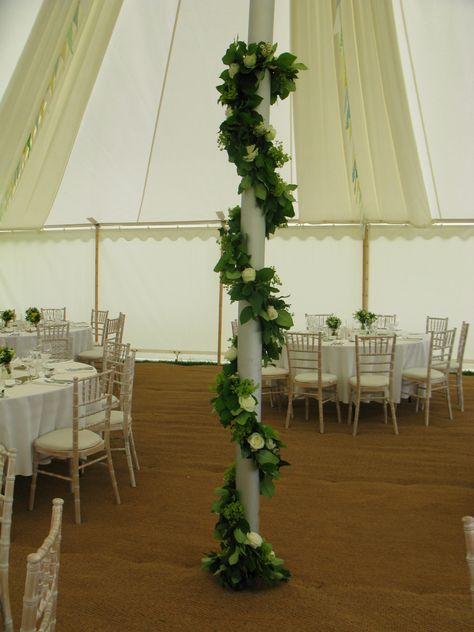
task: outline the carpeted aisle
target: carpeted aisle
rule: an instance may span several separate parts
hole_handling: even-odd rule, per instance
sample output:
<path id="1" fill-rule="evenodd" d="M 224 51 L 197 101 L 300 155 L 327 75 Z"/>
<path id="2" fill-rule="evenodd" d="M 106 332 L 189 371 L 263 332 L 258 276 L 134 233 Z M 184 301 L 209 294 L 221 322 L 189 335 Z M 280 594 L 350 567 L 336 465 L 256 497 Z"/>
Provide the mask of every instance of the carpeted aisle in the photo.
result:
<path id="1" fill-rule="evenodd" d="M 17 477 L 10 567 L 15 626 L 19 630 L 26 555 L 38 546 L 48 531 L 51 498 L 65 497 L 57 632 L 177 631 L 229 632 L 279 629 L 326 632 L 452 632 L 474 630 L 461 517 L 474 512 L 474 378 L 466 377 L 466 413 L 455 410 L 455 422 L 448 421 L 445 403 L 434 402 L 428 430 L 412 404 L 404 403 L 398 409 L 400 436 L 395 438 L 390 425 L 384 426 L 382 408 L 375 404 L 362 408 L 359 437 L 353 438 L 347 424 L 338 425 L 331 404 L 326 407 L 326 435 L 318 433 L 314 407 L 310 423 L 304 420 L 303 407 L 298 407 L 289 430 L 283 428 L 284 412 L 264 404 L 264 420 L 280 430 L 287 447 L 285 455 L 292 465 L 284 470 L 274 499 L 261 501 L 261 530 L 294 575 L 288 584 L 258 592 L 228 593 L 200 569 L 200 556 L 215 546 L 212 533 L 216 517 L 209 510 L 223 472 L 234 457 L 235 448 L 210 408 L 208 387 L 217 371 L 216 367 L 161 364 L 137 364 L 134 405 L 135 431 L 141 467 L 135 490 L 130 487 L 124 457 L 114 458 L 123 505 L 115 506 L 106 468 L 90 468 L 81 482 L 84 525 L 73 525 L 73 504 L 65 482 L 40 478 L 35 512 L 26 511 L 29 478 Z"/>

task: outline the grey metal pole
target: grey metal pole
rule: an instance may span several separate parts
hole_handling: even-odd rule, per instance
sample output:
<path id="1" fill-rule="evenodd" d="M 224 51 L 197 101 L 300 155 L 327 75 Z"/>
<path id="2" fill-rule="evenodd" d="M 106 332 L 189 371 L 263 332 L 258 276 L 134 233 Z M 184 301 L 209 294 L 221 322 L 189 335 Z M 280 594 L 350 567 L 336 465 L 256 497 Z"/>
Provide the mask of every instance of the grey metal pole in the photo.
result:
<path id="1" fill-rule="evenodd" d="M 241 209 L 241 231 L 248 236 L 248 251 L 251 256 L 252 268 L 259 269 L 264 267 L 265 241 L 265 222 L 263 214 L 257 204 L 253 189 L 248 189 L 242 194 Z M 261 385 L 262 342 L 261 331 L 258 323 L 252 319 L 239 327 L 238 354 L 238 371 L 242 379 L 251 379 L 257 384 Z M 236 482 L 251 530 L 259 532 L 259 479 L 258 470 L 250 459 L 243 459 L 240 454 L 240 448 L 237 446 L 236 473 Z M 250 0 L 248 42 L 273 42 L 274 0 Z M 262 115 L 266 126 L 269 122 L 270 102 L 270 79 L 268 71 L 259 88 L 259 94 L 263 99 L 256 110 Z M 261 421 L 261 387 L 255 394 L 258 400 L 257 419 Z M 239 301 L 239 314 L 248 303 L 244 301 Z"/>

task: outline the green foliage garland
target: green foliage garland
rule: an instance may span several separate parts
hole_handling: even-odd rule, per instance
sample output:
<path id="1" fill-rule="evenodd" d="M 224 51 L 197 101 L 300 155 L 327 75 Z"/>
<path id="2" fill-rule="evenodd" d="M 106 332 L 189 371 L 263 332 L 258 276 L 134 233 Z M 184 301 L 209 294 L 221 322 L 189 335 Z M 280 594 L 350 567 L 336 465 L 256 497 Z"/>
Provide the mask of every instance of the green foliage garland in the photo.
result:
<path id="1" fill-rule="evenodd" d="M 277 171 L 289 159 L 279 142 L 274 142 L 276 132 L 271 125 L 266 126 L 262 117 L 255 109 L 263 99 L 258 94 L 259 84 L 269 70 L 271 83 L 271 103 L 285 98 L 293 91 L 299 70 L 305 69 L 290 52 L 275 56 L 276 44 L 262 42 L 249 44 L 238 40 L 230 45 L 222 61 L 229 67 L 221 73 L 222 84 L 217 87 L 220 103 L 226 106 L 226 120 L 220 125 L 219 147 L 227 152 L 229 161 L 234 163 L 241 179 L 238 193 L 253 188 L 257 203 L 265 217 L 265 230 L 267 238 L 279 227 L 286 226 L 288 219 L 294 216 L 292 192 L 297 186 L 285 183 Z M 228 220 L 220 230 L 221 257 L 215 267 L 233 302 L 242 301 L 248 302 L 239 317 L 243 325 L 252 318 L 258 322 L 262 333 L 262 358 L 265 365 L 279 358 L 284 340 L 284 332 L 294 324 L 285 297 L 277 296 L 280 282 L 273 268 L 253 269 L 247 247 L 247 238 L 241 231 L 240 206 L 229 210 Z M 219 516 L 214 535 L 220 543 L 220 552 L 210 552 L 202 560 L 203 567 L 213 573 L 224 586 L 237 590 L 262 582 L 271 583 L 288 580 L 290 574 L 261 535 L 250 531 L 235 482 L 235 466 L 231 466 L 224 476 L 224 485 L 216 490 L 219 500 L 214 503 L 212 509 Z M 239 444 L 242 457 L 252 459 L 258 469 L 261 494 L 271 497 L 275 490 L 274 483 L 280 476 L 280 468 L 288 464 L 281 458 L 280 451 L 283 445 L 277 432 L 257 420 L 257 401 L 253 394 L 258 387 L 252 380 L 240 378 L 237 371 L 237 336 L 225 356 L 229 360 L 216 379 L 212 404 L 223 426 L 230 429 L 232 440 Z"/>

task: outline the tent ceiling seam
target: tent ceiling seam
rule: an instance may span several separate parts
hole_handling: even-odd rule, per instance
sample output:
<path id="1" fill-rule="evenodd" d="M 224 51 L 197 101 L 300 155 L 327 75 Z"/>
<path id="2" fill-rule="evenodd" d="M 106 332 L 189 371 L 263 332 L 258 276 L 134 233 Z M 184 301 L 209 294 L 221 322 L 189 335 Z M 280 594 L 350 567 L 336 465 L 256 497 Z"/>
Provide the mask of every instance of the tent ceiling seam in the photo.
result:
<path id="1" fill-rule="evenodd" d="M 166 64 L 163 81 L 155 122 L 153 134 L 151 142 L 146 171 L 137 218 L 137 222 L 140 220 L 149 176 L 154 145 L 158 127 L 167 81 L 171 57 L 173 50 L 175 37 L 181 5 L 181 0 L 178 0 L 175 17 Z"/>
<path id="2" fill-rule="evenodd" d="M 416 97 L 423 133 L 423 137 L 427 154 L 430 173 L 437 206 L 438 217 L 442 218 L 441 207 L 440 205 L 438 192 L 435 180 L 431 154 L 428 141 L 423 113 L 417 80 L 409 37 L 404 8 L 403 0 L 399 0 L 400 8 L 402 19 L 405 39 L 410 63 L 410 67 L 414 84 Z"/>

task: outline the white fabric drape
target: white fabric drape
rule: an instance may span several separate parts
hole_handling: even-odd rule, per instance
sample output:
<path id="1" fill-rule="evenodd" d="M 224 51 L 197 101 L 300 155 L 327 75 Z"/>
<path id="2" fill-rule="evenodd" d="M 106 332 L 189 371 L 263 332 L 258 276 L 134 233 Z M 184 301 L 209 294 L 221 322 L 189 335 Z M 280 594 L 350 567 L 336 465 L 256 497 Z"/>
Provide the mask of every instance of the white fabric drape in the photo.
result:
<path id="1" fill-rule="evenodd" d="M 109 0 L 106 4 L 99 0 L 70 0 L 62 2 L 44 0 L 32 31 L 1 104 L 0 113 L 0 201 L 3 213 L 0 223 L 1 227 L 29 227 L 42 226 L 49 213 L 56 194 L 86 105 L 121 4 L 121 0 Z M 8 205 L 3 202 L 8 195 Z M 16 184 L 12 190 L 12 178 Z"/>
<path id="2" fill-rule="evenodd" d="M 311 68 L 301 76 L 295 98 L 295 142 L 298 155 L 298 174 L 300 218 L 306 221 L 363 221 L 410 222 L 417 225 L 429 225 L 431 217 L 410 119 L 391 3 L 371 0 L 335 0 L 331 3 L 300 0 L 292 4 L 292 50 Z"/>

